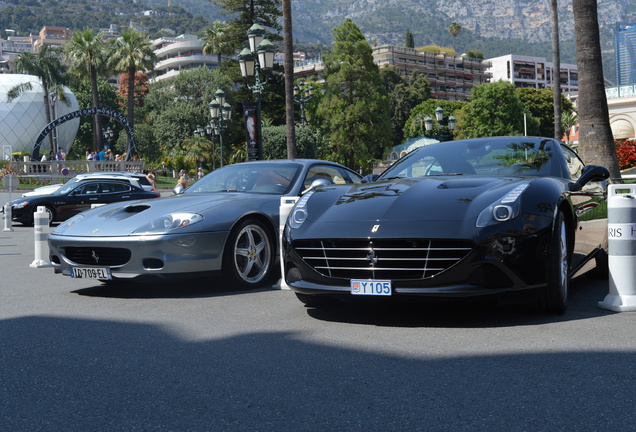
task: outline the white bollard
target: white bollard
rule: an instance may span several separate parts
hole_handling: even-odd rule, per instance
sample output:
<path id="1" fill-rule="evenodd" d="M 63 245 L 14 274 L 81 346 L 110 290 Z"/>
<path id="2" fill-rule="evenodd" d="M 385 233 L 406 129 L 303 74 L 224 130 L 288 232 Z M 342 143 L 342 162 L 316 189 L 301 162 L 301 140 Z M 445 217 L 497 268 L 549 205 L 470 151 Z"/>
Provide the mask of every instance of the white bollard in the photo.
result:
<path id="1" fill-rule="evenodd" d="M 34 214 L 34 227 L 35 249 L 35 258 L 29 267 L 36 268 L 51 267 L 51 264 L 48 260 L 48 247 L 47 240 L 49 232 L 49 218 L 48 213 L 44 206 L 38 206 L 37 210 Z"/>
<path id="2" fill-rule="evenodd" d="M 3 214 L 3 223 L 4 227 L 3 231 L 6 232 L 10 231 L 14 231 L 12 227 L 12 209 L 11 204 L 7 203 L 4 205 Z"/>
<path id="3" fill-rule="evenodd" d="M 285 225 L 289 214 L 297 201 L 300 197 L 283 196 L 280 200 L 279 225 L 279 250 L 281 273 L 281 278 L 279 282 L 279 289 L 284 290 L 290 290 L 289 286 L 286 284 L 284 274 L 284 266 L 282 244 L 282 238 Z"/>
<path id="4" fill-rule="evenodd" d="M 609 271 L 609 294 L 597 305 L 601 308 L 617 312 L 636 311 L 636 185 L 630 184 L 617 184 L 608 186 L 608 237 Z"/>

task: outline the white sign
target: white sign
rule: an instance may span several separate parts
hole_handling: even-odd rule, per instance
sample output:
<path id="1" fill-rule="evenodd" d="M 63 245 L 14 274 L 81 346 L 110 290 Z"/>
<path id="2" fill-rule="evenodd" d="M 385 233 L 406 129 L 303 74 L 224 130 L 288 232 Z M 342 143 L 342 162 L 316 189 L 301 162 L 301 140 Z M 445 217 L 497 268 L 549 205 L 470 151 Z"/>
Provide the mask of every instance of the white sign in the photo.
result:
<path id="1" fill-rule="evenodd" d="M 615 240 L 636 240 L 636 223 L 620 223 L 618 224 L 608 224 L 608 239 Z"/>

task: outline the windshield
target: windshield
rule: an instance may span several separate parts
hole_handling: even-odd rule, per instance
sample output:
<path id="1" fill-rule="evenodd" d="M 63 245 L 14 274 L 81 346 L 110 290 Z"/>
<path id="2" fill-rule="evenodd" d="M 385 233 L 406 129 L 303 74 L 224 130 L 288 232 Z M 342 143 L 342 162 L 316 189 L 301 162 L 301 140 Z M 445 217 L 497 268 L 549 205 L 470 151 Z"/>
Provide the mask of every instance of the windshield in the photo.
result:
<path id="1" fill-rule="evenodd" d="M 496 137 L 444 142 L 416 149 L 398 161 L 381 175 L 379 179 L 385 179 L 399 177 L 418 177 L 442 175 L 470 175 L 537 176 L 561 176 L 558 161 L 553 157 L 558 148 L 553 141 L 539 138 L 517 137 Z"/>
<path id="2" fill-rule="evenodd" d="M 54 192 L 53 193 L 53 194 L 58 195 L 62 195 L 67 193 L 72 189 L 73 189 L 74 184 L 80 181 L 76 178 L 72 178 L 61 187 Z"/>
<path id="3" fill-rule="evenodd" d="M 184 193 L 189 194 L 217 192 L 243 192 L 277 194 L 285 194 L 291 189 L 302 168 L 300 164 L 288 163 L 246 163 L 244 164 L 230 165 L 214 171 L 201 179 L 188 188 Z"/>

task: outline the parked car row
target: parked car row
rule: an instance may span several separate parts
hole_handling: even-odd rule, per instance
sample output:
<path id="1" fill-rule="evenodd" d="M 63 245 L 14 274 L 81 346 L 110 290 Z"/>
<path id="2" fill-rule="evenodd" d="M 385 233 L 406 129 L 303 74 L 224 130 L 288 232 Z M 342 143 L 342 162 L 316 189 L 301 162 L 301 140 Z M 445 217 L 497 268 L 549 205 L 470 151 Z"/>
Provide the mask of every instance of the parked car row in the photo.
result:
<path id="1" fill-rule="evenodd" d="M 36 196 L 41 195 L 47 195 L 52 193 L 64 186 L 68 186 L 74 183 L 89 179 L 107 179 L 118 180 L 130 183 L 133 185 L 148 191 L 154 191 L 154 187 L 150 182 L 145 174 L 139 173 L 133 173 L 122 171 L 100 171 L 88 173 L 80 174 L 63 183 L 48 185 L 36 188 L 31 191 L 23 193 L 22 197 Z"/>
<path id="2" fill-rule="evenodd" d="M 38 207 L 43 207 L 48 216 L 49 224 L 64 221 L 98 204 L 102 205 L 123 201 L 159 198 L 161 194 L 155 191 L 145 175 L 141 174 L 118 172 L 94 172 L 96 173 L 80 174 L 63 184 L 47 186 L 25 193 L 21 198 L 11 201 L 12 221 L 21 223 L 28 226 L 32 226 L 34 222 L 34 213 Z"/>
<path id="3" fill-rule="evenodd" d="M 362 177 L 339 164 L 316 160 L 258 161 L 226 166 L 209 174 L 178 195 L 159 199 L 121 202 L 83 212 L 59 225 L 49 236 L 50 258 L 56 272 L 67 276 L 95 278 L 111 284 L 124 277 L 155 276 L 169 277 L 221 273 L 234 285 L 246 289 L 270 283 L 278 273 L 278 221 L 281 196 L 300 197 L 288 219 L 282 237 L 283 277 L 302 302 L 311 307 L 321 307 L 342 299 L 373 298 L 382 302 L 394 297 L 426 296 L 446 298 L 532 296 L 545 312 L 560 314 L 566 310 L 570 278 L 594 267 L 606 268 L 607 222 L 605 197 L 609 170 L 598 166 L 586 166 L 572 149 L 553 139 L 524 137 L 495 137 L 446 142 L 422 147 L 403 157 L 379 176 Z"/>

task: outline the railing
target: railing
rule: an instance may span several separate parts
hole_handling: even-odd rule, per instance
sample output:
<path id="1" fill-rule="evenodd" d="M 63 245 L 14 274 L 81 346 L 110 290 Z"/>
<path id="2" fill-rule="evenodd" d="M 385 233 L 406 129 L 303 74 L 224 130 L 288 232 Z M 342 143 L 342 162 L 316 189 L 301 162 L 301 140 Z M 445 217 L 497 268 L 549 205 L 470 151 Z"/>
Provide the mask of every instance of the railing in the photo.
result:
<path id="1" fill-rule="evenodd" d="M 626 85 L 611 87 L 607 87 L 605 90 L 607 99 L 615 98 L 624 97 L 631 97 L 636 96 L 636 84 L 630 84 Z"/>
<path id="2" fill-rule="evenodd" d="M 69 160 L 65 161 L 30 162 L 12 162 L 11 166 L 11 170 L 17 174 L 20 178 L 54 182 L 59 181 L 64 178 L 69 178 L 82 173 L 102 171 L 114 171 L 141 172 L 145 167 L 145 161 L 108 161 Z"/>

